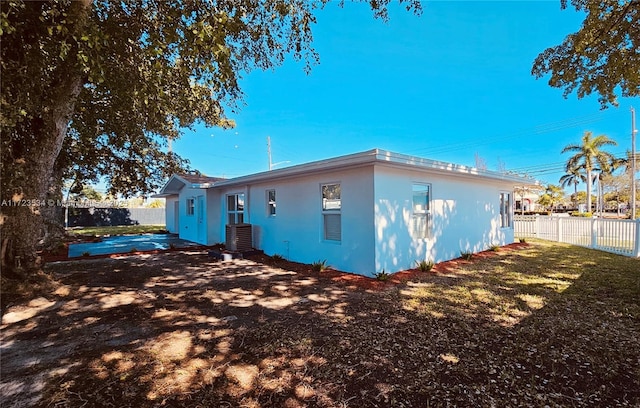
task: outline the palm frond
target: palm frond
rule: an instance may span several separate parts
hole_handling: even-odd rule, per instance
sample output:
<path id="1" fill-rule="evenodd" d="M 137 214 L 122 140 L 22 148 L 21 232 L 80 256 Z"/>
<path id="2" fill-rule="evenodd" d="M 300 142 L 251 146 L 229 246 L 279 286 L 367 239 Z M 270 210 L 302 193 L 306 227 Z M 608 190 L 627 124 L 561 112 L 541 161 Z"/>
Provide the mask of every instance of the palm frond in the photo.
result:
<path id="1" fill-rule="evenodd" d="M 601 147 L 607 145 L 617 145 L 617 142 L 616 142 L 605 135 L 599 135 L 597 136 L 591 140 L 591 145 L 594 147 Z"/>
<path id="2" fill-rule="evenodd" d="M 571 144 L 566 146 L 562 149 L 561 153 L 563 153 L 575 151 L 581 151 L 582 149 L 581 145 L 573 144 Z"/>

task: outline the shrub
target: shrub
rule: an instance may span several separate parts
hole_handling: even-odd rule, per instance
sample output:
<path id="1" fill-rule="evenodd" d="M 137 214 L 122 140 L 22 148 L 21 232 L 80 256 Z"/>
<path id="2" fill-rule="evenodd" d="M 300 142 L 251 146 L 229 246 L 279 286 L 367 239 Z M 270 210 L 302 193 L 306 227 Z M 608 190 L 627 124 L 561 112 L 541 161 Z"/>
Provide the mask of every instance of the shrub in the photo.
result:
<path id="1" fill-rule="evenodd" d="M 430 272 L 434 265 L 434 262 L 430 260 L 429 261 L 423 260 L 421 261 L 416 261 L 416 263 L 418 267 L 419 270 L 423 272 Z"/>
<path id="2" fill-rule="evenodd" d="M 374 274 L 375 279 L 376 279 L 380 281 L 387 281 L 390 277 L 391 275 L 385 272 L 385 270 L 382 271 Z"/>
<path id="3" fill-rule="evenodd" d="M 133 253 L 138 252 L 137 248 L 134 247 L 128 252 Z"/>
<path id="4" fill-rule="evenodd" d="M 312 263 L 312 270 L 316 272 L 321 272 L 327 269 L 326 259 L 324 260 L 319 260 L 315 262 Z"/>
<path id="5" fill-rule="evenodd" d="M 570 213 L 570 215 L 576 217 L 581 217 L 590 218 L 594 215 L 593 214 L 592 212 L 585 212 L 581 213 L 577 211 L 574 211 Z"/>
<path id="6" fill-rule="evenodd" d="M 526 238 L 519 238 L 519 242 L 522 243 L 526 243 Z"/>
<path id="7" fill-rule="evenodd" d="M 83 258 L 84 257 L 86 257 L 90 256 L 90 252 L 86 251 L 82 253 Z"/>
<path id="8" fill-rule="evenodd" d="M 496 252 L 500 250 L 500 245 L 494 244 L 490 246 L 490 250 Z"/>
<path id="9" fill-rule="evenodd" d="M 67 254 L 67 247 L 66 245 L 63 241 L 59 240 L 55 240 L 57 241 L 51 243 L 48 247 L 44 248 L 44 252 L 47 252 L 53 254 L 63 255 Z"/>
<path id="10" fill-rule="evenodd" d="M 550 215 L 550 211 L 525 211 L 524 213 L 520 210 L 516 210 L 515 213 L 515 215 Z"/>
<path id="11" fill-rule="evenodd" d="M 284 260 L 284 257 L 282 255 L 278 254 L 273 254 L 271 257 L 273 261 L 280 261 Z"/>
<path id="12" fill-rule="evenodd" d="M 469 251 L 460 251 L 461 258 L 465 260 L 469 260 L 472 259 L 473 255 L 473 252 Z"/>
<path id="13" fill-rule="evenodd" d="M 169 249 L 173 250 L 177 248 L 177 247 L 174 243 L 170 243 L 169 248 Z"/>

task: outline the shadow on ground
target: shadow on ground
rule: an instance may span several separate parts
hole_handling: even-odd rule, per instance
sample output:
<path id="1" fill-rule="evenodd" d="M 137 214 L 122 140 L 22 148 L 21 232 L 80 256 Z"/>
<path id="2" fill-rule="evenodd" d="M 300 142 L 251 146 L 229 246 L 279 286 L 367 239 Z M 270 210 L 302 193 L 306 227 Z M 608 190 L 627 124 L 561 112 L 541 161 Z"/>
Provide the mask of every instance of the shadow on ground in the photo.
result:
<path id="1" fill-rule="evenodd" d="M 244 259 L 222 264 L 199 252 L 159 254 L 52 264 L 49 269 L 62 283 L 54 294 L 9 308 L 2 321 L 2 406 L 146 407 L 163 406 L 324 407 L 427 406 L 633 406 L 640 403 L 640 306 L 629 297 L 640 293 L 638 277 L 625 269 L 637 267 L 638 263 L 589 250 L 539 245 L 466 264 L 435 274 L 425 274 L 405 284 L 379 291 L 362 290 L 336 282 L 325 275 L 303 270 L 295 272 Z M 613 271 L 601 268 L 613 259 Z"/>

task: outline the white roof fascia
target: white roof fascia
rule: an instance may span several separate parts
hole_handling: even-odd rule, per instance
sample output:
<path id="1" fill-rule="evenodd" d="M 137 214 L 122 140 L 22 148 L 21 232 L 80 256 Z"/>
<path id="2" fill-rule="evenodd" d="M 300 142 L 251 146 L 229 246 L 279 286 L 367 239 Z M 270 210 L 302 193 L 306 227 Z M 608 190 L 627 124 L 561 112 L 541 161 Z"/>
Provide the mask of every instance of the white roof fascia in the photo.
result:
<path id="1" fill-rule="evenodd" d="M 186 185 L 188 184 L 187 181 L 175 174 L 173 174 L 167 181 L 162 188 L 156 195 L 156 196 L 160 197 L 177 194 L 172 192 L 170 194 L 166 191 L 169 186 L 172 182 L 174 180 L 176 180 Z"/>
<path id="2" fill-rule="evenodd" d="M 352 167 L 374 163 L 376 150 L 373 150 L 364 152 L 322 160 L 294 166 L 243 176 L 215 183 L 215 187 L 222 187 L 238 185 L 244 185 L 267 180 L 286 178 L 323 171 L 334 170 L 339 168 Z"/>
<path id="3" fill-rule="evenodd" d="M 178 196 L 178 194 L 172 193 L 165 193 L 159 192 L 159 193 L 150 195 L 150 198 L 166 198 L 174 196 Z"/>
<path id="4" fill-rule="evenodd" d="M 475 168 L 395 153 L 378 148 L 367 151 L 274 170 L 243 176 L 214 183 L 201 188 L 220 187 L 226 187 L 240 185 L 244 185 L 271 180 L 294 177 L 300 175 L 345 168 L 351 168 L 373 164 L 377 164 L 421 170 L 425 170 L 444 175 L 480 178 L 526 186 L 534 186 L 538 185 L 537 181 L 520 176 L 500 173 L 494 171 L 480 170 Z"/>
<path id="5" fill-rule="evenodd" d="M 176 180 L 183 184 L 183 187 L 186 186 L 190 188 L 206 188 L 209 186 L 205 187 L 200 187 L 196 184 L 192 184 L 187 180 L 177 174 L 173 174 L 165 184 L 157 195 L 160 196 L 173 195 L 178 193 L 167 193 L 166 190 L 167 188 L 173 180 Z"/>
<path id="6" fill-rule="evenodd" d="M 494 171 L 483 170 L 471 167 L 444 162 L 396 153 L 378 149 L 376 157 L 378 162 L 399 167 L 406 167 L 419 170 L 430 170 L 442 174 L 484 178 L 489 179 L 522 185 L 527 185 L 536 186 L 540 184 L 536 181 L 522 176 L 502 173 Z"/>
<path id="7" fill-rule="evenodd" d="M 192 183 L 191 188 L 197 189 L 195 188 L 203 189 L 207 189 L 212 187 L 217 186 L 218 183 L 216 182 L 212 183 L 203 183 L 193 184 Z"/>

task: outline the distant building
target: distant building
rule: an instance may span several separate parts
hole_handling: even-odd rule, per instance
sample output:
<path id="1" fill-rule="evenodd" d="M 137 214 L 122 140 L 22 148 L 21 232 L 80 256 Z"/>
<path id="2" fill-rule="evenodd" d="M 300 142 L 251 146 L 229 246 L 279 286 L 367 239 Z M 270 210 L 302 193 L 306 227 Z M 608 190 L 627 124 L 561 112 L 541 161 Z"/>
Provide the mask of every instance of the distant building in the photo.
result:
<path id="1" fill-rule="evenodd" d="M 540 207 L 537 203 L 539 197 L 539 193 L 535 191 L 530 191 L 525 190 L 524 192 L 520 189 L 516 188 L 515 193 L 514 210 L 515 208 L 516 213 L 523 212 L 527 212 L 536 211 L 540 209 Z"/>

